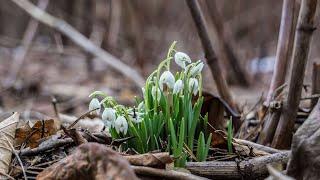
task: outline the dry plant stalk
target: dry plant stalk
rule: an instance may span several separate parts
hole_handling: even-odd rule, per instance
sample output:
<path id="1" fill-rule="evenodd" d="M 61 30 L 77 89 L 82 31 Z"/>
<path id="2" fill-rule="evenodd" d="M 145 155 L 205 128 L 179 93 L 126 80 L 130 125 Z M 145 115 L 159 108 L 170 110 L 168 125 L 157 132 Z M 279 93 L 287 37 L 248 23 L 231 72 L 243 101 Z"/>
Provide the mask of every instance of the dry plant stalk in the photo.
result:
<path id="1" fill-rule="evenodd" d="M 74 28 L 64 21 L 53 16 L 38 8 L 31 3 L 27 0 L 10 0 L 12 1 L 34 18 L 40 22 L 45 24 L 52 28 L 56 29 L 69 38 L 76 44 L 86 51 L 92 54 L 106 63 L 124 75 L 129 78 L 134 82 L 140 87 L 144 85 L 144 78 L 135 70 L 104 50 L 97 46 L 87 38 L 80 33 Z"/>
<path id="2" fill-rule="evenodd" d="M 224 77 L 223 76 L 220 65 L 218 61 L 217 57 L 213 49 L 211 41 L 209 37 L 208 32 L 203 15 L 201 12 L 199 4 L 194 0 L 186 0 L 188 6 L 190 10 L 192 17 L 197 29 L 205 54 L 206 60 L 216 84 L 219 94 L 223 99 L 235 109 L 235 104 L 232 97 L 230 90 Z"/>
<path id="3" fill-rule="evenodd" d="M 279 37 L 277 48 L 276 59 L 274 67 L 274 71 L 267 98 L 265 104 L 268 108 L 271 101 L 273 100 L 272 97 L 276 97 L 282 91 L 275 91 L 285 83 L 285 79 L 287 72 L 289 62 L 290 54 L 293 43 L 294 31 L 295 25 L 294 21 L 295 17 L 295 0 L 284 0 L 283 3 L 281 22 L 280 28 Z M 280 116 L 280 111 L 273 111 L 265 117 L 265 121 L 263 129 L 260 134 L 259 139 L 259 143 L 263 144 L 267 144 L 271 142 L 275 132 Z"/>
<path id="4" fill-rule="evenodd" d="M 302 0 L 299 15 L 295 40 L 293 54 L 293 63 L 291 71 L 291 78 L 290 76 L 288 95 L 286 100 L 284 103 L 281 116 L 275 134 L 272 144 L 272 146 L 281 149 L 288 148 L 291 143 L 292 134 L 297 113 L 301 95 L 303 84 L 306 63 L 308 58 L 309 50 L 312 34 L 315 29 L 313 25 L 314 25 L 314 18 L 316 10 L 317 4 L 317 0 Z"/>

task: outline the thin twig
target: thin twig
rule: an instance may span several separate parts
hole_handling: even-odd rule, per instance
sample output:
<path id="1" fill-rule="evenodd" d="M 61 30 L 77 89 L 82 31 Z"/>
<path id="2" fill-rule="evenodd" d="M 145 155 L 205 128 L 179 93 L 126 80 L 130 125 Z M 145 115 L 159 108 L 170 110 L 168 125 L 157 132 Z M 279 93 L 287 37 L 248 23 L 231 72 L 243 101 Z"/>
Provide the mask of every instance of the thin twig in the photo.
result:
<path id="1" fill-rule="evenodd" d="M 70 129 L 75 125 L 82 119 L 86 117 L 91 113 L 97 110 L 98 109 L 100 108 L 96 108 L 96 109 L 91 110 L 82 115 L 78 118 L 70 125 L 66 128 L 69 129 Z"/>
<path id="2" fill-rule="evenodd" d="M 15 155 L 21 167 L 24 177 L 25 180 L 27 180 L 26 172 L 24 168 L 24 166 L 18 154 L 15 150 L 13 146 L 6 136 L 4 134 L 4 136 L 8 143 L 12 151 Z"/>

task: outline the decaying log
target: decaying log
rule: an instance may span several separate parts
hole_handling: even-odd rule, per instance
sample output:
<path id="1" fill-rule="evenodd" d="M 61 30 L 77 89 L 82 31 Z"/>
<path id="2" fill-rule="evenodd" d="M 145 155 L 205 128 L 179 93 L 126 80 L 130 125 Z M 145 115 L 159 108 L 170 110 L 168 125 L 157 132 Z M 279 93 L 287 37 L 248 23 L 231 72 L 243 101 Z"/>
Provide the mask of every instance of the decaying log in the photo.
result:
<path id="1" fill-rule="evenodd" d="M 301 95 L 303 84 L 305 69 L 308 58 L 310 44 L 313 31 L 315 30 L 314 25 L 314 18 L 316 10 L 317 4 L 317 0 L 302 0 L 299 15 L 294 46 L 292 63 L 291 76 L 289 82 L 289 88 L 287 98 L 284 103 L 281 116 L 273 139 L 272 146 L 276 148 L 282 149 L 290 147 L 294 127 L 294 123 L 296 118 Z"/>
<path id="2" fill-rule="evenodd" d="M 186 169 L 197 175 L 215 179 L 255 179 L 264 178 L 268 175 L 268 171 L 266 165 L 270 163 L 287 163 L 289 156 L 289 151 L 284 151 L 286 152 L 277 153 L 270 155 L 258 157 L 248 160 L 239 161 L 238 163 L 234 161 L 219 161 L 197 162 L 187 162 Z"/>
<path id="3" fill-rule="evenodd" d="M 10 0 L 12 1 L 29 14 L 40 22 L 45 24 L 59 31 L 63 34 L 69 38 L 76 44 L 86 51 L 92 54 L 112 67 L 117 70 L 124 75 L 129 78 L 134 82 L 141 88 L 144 84 L 144 78 L 136 71 L 131 67 L 130 67 L 112 55 L 102 49 L 89 40 L 66 22 L 53 16 L 38 8 L 31 3 L 27 0 Z"/>
<path id="4" fill-rule="evenodd" d="M 299 180 L 306 179 L 311 179 L 313 180 L 320 179 L 319 166 L 320 168 L 320 99 L 317 104 L 307 119 L 299 128 L 296 132 L 293 137 L 291 149 L 292 149 L 292 153 L 289 161 L 287 170 L 287 174 Z"/>
<path id="5" fill-rule="evenodd" d="M 147 167 L 139 166 L 131 166 L 136 174 L 139 176 L 139 175 L 143 177 L 151 177 L 154 179 L 163 179 L 182 180 L 205 180 L 206 178 L 201 177 L 194 175 L 182 172 L 175 171 L 171 170 L 165 170 Z"/>

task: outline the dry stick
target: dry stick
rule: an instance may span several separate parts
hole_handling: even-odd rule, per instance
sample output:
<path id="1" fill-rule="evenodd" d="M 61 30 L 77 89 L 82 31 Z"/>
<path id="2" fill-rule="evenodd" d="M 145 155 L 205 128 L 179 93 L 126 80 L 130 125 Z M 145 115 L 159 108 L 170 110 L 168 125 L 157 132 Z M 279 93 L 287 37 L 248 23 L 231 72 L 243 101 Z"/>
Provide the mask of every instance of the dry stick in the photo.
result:
<path id="1" fill-rule="evenodd" d="M 5 81 L 5 87 L 10 87 L 14 83 L 15 83 L 17 76 L 23 64 L 26 55 L 37 31 L 38 26 L 39 22 L 35 19 L 31 19 L 24 34 L 23 41 L 22 39 L 22 44 L 18 47 L 16 52 L 13 55 L 13 61 L 12 66 L 9 71 L 9 74 Z M 40 9 L 45 10 L 49 4 L 49 0 L 39 0 L 37 5 Z"/>
<path id="2" fill-rule="evenodd" d="M 259 144 L 249 141 L 241 139 L 234 139 L 237 143 L 252 147 L 258 150 L 264 151 L 271 154 L 276 153 L 278 153 L 283 152 L 283 151 L 276 149 L 266 146 Z"/>
<path id="3" fill-rule="evenodd" d="M 200 177 L 195 175 L 182 172 L 175 171 L 171 170 L 170 171 L 159 169 L 149 167 L 137 166 L 131 166 L 131 167 L 137 175 L 146 176 L 157 177 L 162 179 L 166 179 L 187 180 L 198 180 L 205 179 L 207 178 Z"/>
<path id="4" fill-rule="evenodd" d="M 312 79 L 312 95 L 319 94 L 320 94 L 320 63 L 315 63 L 313 64 Z M 315 98 L 311 100 L 311 108 L 312 110 L 314 106 L 315 106 L 318 101 L 319 100 Z"/>
<path id="5" fill-rule="evenodd" d="M 268 108 L 272 100 L 274 100 L 273 97 L 277 97 L 281 91 L 277 91 L 275 90 L 285 83 L 285 78 L 287 73 L 287 69 L 289 62 L 290 54 L 293 42 L 295 22 L 294 24 L 295 15 L 294 17 L 295 7 L 295 0 L 283 0 L 283 4 L 281 21 L 278 44 L 277 46 L 276 61 L 274 67 L 274 72 L 265 104 Z M 276 127 L 277 127 L 280 116 L 280 111 L 268 111 L 272 112 L 266 116 L 264 125 L 262 130 L 260 134 L 258 142 L 265 145 L 271 142 L 275 132 Z"/>
<path id="6" fill-rule="evenodd" d="M 206 4 L 208 7 L 208 11 L 214 28 L 215 36 L 217 39 L 217 46 L 218 44 L 220 50 L 223 57 L 228 63 L 228 65 L 231 69 L 230 73 L 229 74 L 233 76 L 231 78 L 236 81 L 234 83 L 244 86 L 249 86 L 249 82 L 247 78 L 247 74 L 245 72 L 241 67 L 239 60 L 236 56 L 231 46 L 230 39 L 232 35 L 228 28 L 224 28 L 224 24 L 222 20 L 222 18 L 216 6 L 216 2 L 213 0 L 206 0 Z"/>
<path id="7" fill-rule="evenodd" d="M 82 48 L 86 51 L 92 54 L 106 63 L 121 73 L 129 78 L 134 82 L 140 87 L 144 85 L 144 78 L 136 71 L 131 67 L 130 67 L 112 55 L 102 49 L 98 47 L 66 22 L 53 16 L 38 8 L 31 3 L 27 0 L 11 0 L 21 8 L 31 15 L 32 17 L 36 19 L 52 28 L 56 29 L 66 36 L 70 38 L 73 42 Z"/>
<path id="8" fill-rule="evenodd" d="M 266 165 L 272 163 L 285 163 L 288 161 L 290 152 L 286 150 L 285 152 L 277 153 L 269 155 L 258 157 L 248 160 L 241 161 L 237 163 L 238 162 L 232 161 L 219 161 L 197 162 L 187 162 L 186 168 L 194 174 L 207 177 L 214 179 L 260 179 L 268 174 L 268 169 L 267 171 Z"/>
<path id="9" fill-rule="evenodd" d="M 203 47 L 205 52 L 205 56 L 207 60 L 207 64 L 209 65 L 211 72 L 216 84 L 219 94 L 228 104 L 235 109 L 235 104 L 233 100 L 231 95 L 230 90 L 224 77 L 223 77 L 219 62 L 213 49 L 211 41 L 208 34 L 207 28 L 205 24 L 204 18 L 201 12 L 199 5 L 196 0 L 186 0 L 188 6 L 195 24 Z"/>
<path id="10" fill-rule="evenodd" d="M 292 134 L 300 100 L 303 84 L 306 63 L 308 58 L 309 50 L 312 34 L 315 29 L 313 25 L 314 18 L 317 4 L 317 0 L 302 0 L 300 9 L 298 22 L 296 36 L 294 45 L 293 60 L 293 64 L 292 66 L 288 92 L 287 99 L 284 103 L 281 116 L 276 131 L 272 144 L 272 146 L 279 149 L 288 148 L 291 143 Z"/>

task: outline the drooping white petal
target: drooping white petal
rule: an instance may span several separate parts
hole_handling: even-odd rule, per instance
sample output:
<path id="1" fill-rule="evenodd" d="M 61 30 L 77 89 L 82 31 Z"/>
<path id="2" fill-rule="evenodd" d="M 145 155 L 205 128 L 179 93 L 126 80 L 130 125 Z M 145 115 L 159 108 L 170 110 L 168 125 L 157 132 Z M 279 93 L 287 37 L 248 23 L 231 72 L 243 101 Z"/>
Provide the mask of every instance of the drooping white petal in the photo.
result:
<path id="1" fill-rule="evenodd" d="M 186 62 L 189 63 L 191 63 L 191 60 L 189 56 L 185 53 L 181 52 L 177 52 L 174 57 L 176 64 L 183 68 L 187 67 L 186 66 Z"/>
<path id="2" fill-rule="evenodd" d="M 119 116 L 115 121 L 115 126 L 114 124 L 117 133 L 120 134 L 118 133 L 123 133 L 125 135 L 127 134 L 128 126 L 128 125 L 127 121 L 124 116 Z"/>
<path id="3" fill-rule="evenodd" d="M 145 106 L 143 101 L 139 103 L 138 107 L 138 111 L 141 112 L 145 110 Z"/>
<path id="4" fill-rule="evenodd" d="M 176 81 L 174 85 L 173 92 L 173 94 L 177 94 L 183 90 L 184 85 L 182 80 L 180 79 Z"/>
<path id="5" fill-rule="evenodd" d="M 106 125 L 107 126 L 110 128 L 113 124 L 116 119 L 116 117 L 115 110 L 111 108 L 105 108 L 105 109 L 102 114 L 102 119 Z"/>
<path id="6" fill-rule="evenodd" d="M 193 93 L 193 95 L 196 95 L 198 92 L 198 80 L 195 78 L 190 78 L 189 82 L 188 86 L 189 84 L 189 91 Z"/>
<path id="7" fill-rule="evenodd" d="M 96 98 L 94 98 L 90 101 L 89 106 L 89 111 L 91 111 L 95 109 L 98 109 L 95 111 L 94 112 L 98 114 L 100 113 L 101 106 L 99 100 Z"/>
<path id="8" fill-rule="evenodd" d="M 159 88 L 157 90 L 155 85 L 154 87 L 153 85 L 151 92 L 153 99 L 157 99 L 155 100 L 160 101 L 161 96 L 161 92 Z"/>
<path id="9" fill-rule="evenodd" d="M 142 122 L 144 113 L 142 113 L 136 112 L 136 113 L 135 117 L 130 117 L 131 119 L 134 123 L 138 123 Z"/>
<path id="10" fill-rule="evenodd" d="M 194 77 L 199 74 L 200 74 L 204 66 L 204 64 L 205 63 L 201 62 L 199 63 L 195 66 L 192 67 L 190 71 L 190 75 L 193 77 Z"/>
<path id="11" fill-rule="evenodd" d="M 164 84 L 171 89 L 173 88 L 175 81 L 174 75 L 169 71 L 165 71 L 160 77 L 159 82 L 160 89 L 163 90 L 163 88 Z"/>

